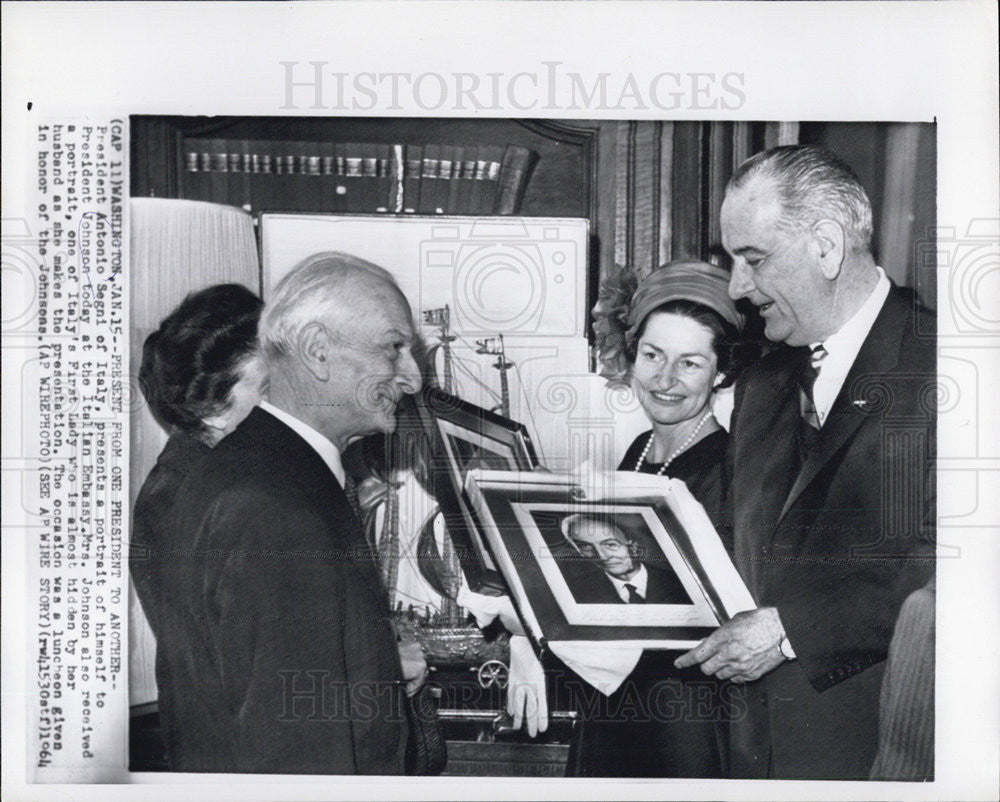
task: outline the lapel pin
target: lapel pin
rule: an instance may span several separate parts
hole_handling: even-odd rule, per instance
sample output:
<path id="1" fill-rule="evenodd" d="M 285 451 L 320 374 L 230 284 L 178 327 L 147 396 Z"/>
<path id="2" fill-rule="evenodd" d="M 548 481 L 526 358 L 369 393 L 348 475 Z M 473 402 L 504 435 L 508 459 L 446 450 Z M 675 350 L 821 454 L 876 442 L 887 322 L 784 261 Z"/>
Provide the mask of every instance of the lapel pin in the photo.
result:
<path id="1" fill-rule="evenodd" d="M 854 406 L 859 409 L 863 409 L 869 404 L 868 400 L 864 399 L 854 399 L 853 402 Z"/>

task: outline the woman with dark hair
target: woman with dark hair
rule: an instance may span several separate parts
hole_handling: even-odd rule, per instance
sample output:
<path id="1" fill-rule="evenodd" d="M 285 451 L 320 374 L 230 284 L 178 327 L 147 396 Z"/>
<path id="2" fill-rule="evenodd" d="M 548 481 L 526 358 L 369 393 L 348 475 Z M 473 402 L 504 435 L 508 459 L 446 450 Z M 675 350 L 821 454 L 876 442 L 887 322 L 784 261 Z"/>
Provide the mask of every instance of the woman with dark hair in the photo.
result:
<path id="1" fill-rule="evenodd" d="M 594 313 L 597 345 L 605 376 L 614 381 L 630 383 L 652 426 L 629 446 L 617 469 L 680 479 L 703 506 L 729 549 L 731 528 L 725 512 L 729 478 L 726 463 L 728 435 L 712 415 L 715 390 L 730 385 L 754 355 L 753 350 L 739 340 L 744 321 L 728 294 L 728 273 L 717 267 L 697 260 L 668 263 L 639 281 L 627 271 L 604 285 Z M 609 697 L 585 689 L 580 704 L 586 710 L 576 763 L 580 775 L 597 776 L 726 777 L 728 717 L 724 685 L 695 669 L 679 670 L 671 666 L 675 654 L 647 650 L 623 684 Z M 644 602 L 644 587 L 635 590 Z"/>
<path id="2" fill-rule="evenodd" d="M 238 283 L 213 286 L 187 296 L 182 302 L 145 341 L 139 376 L 141 389 L 157 422 L 171 435 L 182 434 L 197 440 L 206 447 L 211 447 L 238 425 L 260 399 L 266 373 L 258 353 L 257 327 L 263 303 L 253 292 Z"/>
<path id="3" fill-rule="evenodd" d="M 596 343 L 602 367 L 601 374 L 614 383 L 629 383 L 653 427 L 637 437 L 626 451 L 617 470 L 649 473 L 680 479 L 704 507 L 725 541 L 730 531 L 724 504 L 729 482 L 725 458 L 729 437 L 713 415 L 715 391 L 731 386 L 742 371 L 760 354 L 756 344 L 740 339 L 745 320 L 728 294 L 728 272 L 711 264 L 692 260 L 668 263 L 639 281 L 627 270 L 605 283 L 594 311 Z"/>
<path id="4" fill-rule="evenodd" d="M 636 438 L 621 460 L 619 470 L 658 474 L 683 480 L 726 539 L 729 532 L 723 505 L 729 484 L 725 460 L 728 436 L 713 415 L 714 392 L 732 385 L 743 368 L 757 355 L 753 347 L 739 339 L 745 321 L 728 295 L 728 273 L 707 263 L 689 261 L 671 263 L 650 274 L 640 283 L 631 301 L 625 340 L 626 375 L 653 428 Z"/>
<path id="5" fill-rule="evenodd" d="M 155 636 L 159 636 L 157 611 L 163 608 L 168 590 L 156 577 L 161 561 L 184 556 L 172 554 L 169 523 L 178 488 L 200 458 L 243 420 L 262 397 L 266 383 L 266 371 L 258 350 L 257 327 L 263 303 L 256 295 L 240 284 L 216 285 L 189 295 L 145 341 L 139 376 L 141 389 L 157 422 L 168 432 L 169 438 L 136 498 L 130 552 L 130 570 L 138 595 Z M 163 687 L 165 664 L 157 658 L 157 684 Z M 172 713 L 161 708 L 161 718 Z"/>

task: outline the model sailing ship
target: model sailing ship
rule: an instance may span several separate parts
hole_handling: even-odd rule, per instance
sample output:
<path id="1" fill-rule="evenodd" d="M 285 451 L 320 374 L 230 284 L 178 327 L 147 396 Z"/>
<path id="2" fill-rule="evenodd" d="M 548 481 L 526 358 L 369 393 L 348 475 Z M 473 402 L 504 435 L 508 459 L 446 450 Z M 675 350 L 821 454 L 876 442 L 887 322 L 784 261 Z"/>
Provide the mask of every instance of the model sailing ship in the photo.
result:
<path id="1" fill-rule="evenodd" d="M 396 432 L 384 437 L 383 469 L 360 485 L 359 494 L 368 541 L 376 543 L 380 573 L 395 616 L 396 626 L 420 640 L 430 665 L 474 668 L 490 660 L 507 660 L 507 636 L 504 631 L 487 638 L 471 616 L 457 601 L 463 578 L 460 560 L 433 496 L 429 478 L 430 443 L 422 424 L 403 410 Z M 455 394 L 455 358 L 451 346 L 457 338 L 451 331 L 449 306 L 423 311 L 424 323 L 437 329 L 436 343 L 428 349 L 427 362 L 432 366 L 441 363 L 441 379 L 430 379 L 450 394 Z M 502 336 L 477 342 L 477 353 L 498 356 L 493 366 L 500 371 L 501 394 L 496 410 L 509 417 L 510 403 L 507 370 L 513 365 L 505 357 Z M 415 564 L 423 594 L 407 593 L 414 583 L 414 577 L 405 575 Z M 421 521 L 414 526 L 414 514 L 401 516 L 401 504 L 409 514 L 421 510 L 421 501 L 429 503 Z"/>

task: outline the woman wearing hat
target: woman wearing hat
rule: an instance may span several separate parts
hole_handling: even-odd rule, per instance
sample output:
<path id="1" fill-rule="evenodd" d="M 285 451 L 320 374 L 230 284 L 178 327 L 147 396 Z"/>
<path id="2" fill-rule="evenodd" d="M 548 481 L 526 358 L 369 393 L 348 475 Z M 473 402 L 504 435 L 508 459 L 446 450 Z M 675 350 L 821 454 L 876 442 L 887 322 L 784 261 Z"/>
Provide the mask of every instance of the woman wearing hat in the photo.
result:
<path id="1" fill-rule="evenodd" d="M 626 452 L 617 470 L 649 473 L 682 480 L 705 509 L 726 543 L 730 529 L 724 510 L 729 480 L 725 460 L 728 436 L 712 414 L 715 390 L 731 385 L 740 369 L 749 362 L 753 351 L 739 340 L 744 321 L 728 294 L 728 273 L 713 265 L 696 261 L 679 261 L 666 264 L 640 281 L 626 271 L 605 284 L 594 312 L 598 349 L 606 378 L 631 385 L 650 422 L 651 429 L 638 436 Z M 728 717 L 725 684 L 704 676 L 697 668 L 680 671 L 672 667 L 673 654 L 647 650 L 626 682 L 610 697 L 590 693 L 580 703 L 587 705 L 576 765 L 581 776 L 726 777 Z"/>
<path id="2" fill-rule="evenodd" d="M 667 264 L 649 274 L 629 293 L 635 279 L 628 274 L 606 284 L 594 312 L 597 343 L 603 375 L 614 382 L 629 382 L 653 427 L 639 436 L 624 454 L 618 470 L 649 473 L 682 479 L 718 526 L 728 482 L 725 470 L 726 433 L 713 416 L 714 391 L 730 386 L 753 355 L 751 347 L 739 338 L 745 321 L 728 294 L 728 273 L 717 266 L 697 261 L 678 261 Z"/>

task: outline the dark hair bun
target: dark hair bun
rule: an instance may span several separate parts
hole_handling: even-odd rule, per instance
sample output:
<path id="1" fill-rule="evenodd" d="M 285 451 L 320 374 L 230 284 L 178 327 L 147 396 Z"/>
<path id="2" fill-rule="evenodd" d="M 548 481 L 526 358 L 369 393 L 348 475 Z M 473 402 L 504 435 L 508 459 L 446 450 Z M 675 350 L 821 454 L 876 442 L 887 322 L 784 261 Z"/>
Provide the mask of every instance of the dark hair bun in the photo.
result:
<path id="1" fill-rule="evenodd" d="M 263 303 L 253 292 L 239 284 L 221 284 L 191 294 L 145 339 L 139 375 L 140 386 L 155 418 L 168 431 L 175 429 L 195 434 L 205 431 L 203 419 L 227 407 L 231 390 L 240 378 L 241 364 L 257 349 L 257 327 Z"/>

